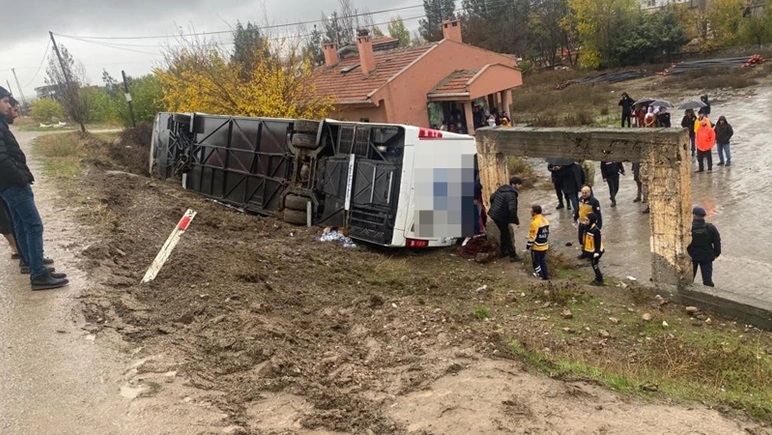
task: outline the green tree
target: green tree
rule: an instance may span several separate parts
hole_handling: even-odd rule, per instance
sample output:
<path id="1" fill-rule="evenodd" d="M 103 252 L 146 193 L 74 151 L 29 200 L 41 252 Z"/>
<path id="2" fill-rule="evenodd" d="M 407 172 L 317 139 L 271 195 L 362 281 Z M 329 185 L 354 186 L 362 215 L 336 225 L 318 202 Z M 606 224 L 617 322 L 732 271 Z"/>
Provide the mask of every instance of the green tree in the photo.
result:
<path id="1" fill-rule="evenodd" d="M 426 18 L 419 21 L 419 31 L 422 38 L 429 42 L 439 41 L 443 38 L 442 21 L 455 18 L 455 0 L 424 0 L 423 5 Z"/>
<path id="2" fill-rule="evenodd" d="M 743 43 L 750 44 L 760 45 L 772 42 L 772 1 L 766 1 L 765 3 L 751 9 L 744 17 L 740 26 L 740 38 Z"/>
<path id="3" fill-rule="evenodd" d="M 403 47 L 410 45 L 410 34 L 409 30 L 405 26 L 404 22 L 400 16 L 396 16 L 391 19 L 388 25 L 388 32 L 390 36 L 400 41 L 398 46 Z"/>
<path id="4" fill-rule="evenodd" d="M 56 100 L 48 98 L 41 98 L 34 101 L 31 108 L 31 116 L 36 120 L 42 123 L 50 123 L 54 118 L 59 119 L 63 118 L 65 114 L 62 105 Z"/>
<path id="5" fill-rule="evenodd" d="M 507 1 L 495 0 L 464 0 L 462 4 L 463 10 L 462 19 L 464 23 L 462 29 L 464 42 L 501 53 L 511 53 L 523 55 L 528 51 L 531 31 L 526 19 L 531 11 L 531 0 L 511 0 Z"/>
<path id="6" fill-rule="evenodd" d="M 558 52 L 565 48 L 569 39 L 568 31 L 562 26 L 562 22 L 569 13 L 569 8 L 567 0 L 537 0 L 533 5 L 531 12 L 528 16 L 527 24 L 531 32 L 531 43 L 529 47 L 528 56 L 535 64 L 550 65 L 555 64 L 555 58 Z"/>
<path id="7" fill-rule="evenodd" d="M 269 48 L 267 38 L 262 35 L 258 26 L 250 22 L 245 25 L 238 21 L 233 33 L 234 47 L 230 58 L 231 62 L 242 65 L 242 71 L 250 71 L 254 70 L 257 60 L 268 53 Z"/>
<path id="8" fill-rule="evenodd" d="M 314 66 L 322 65 L 324 62 L 324 53 L 322 48 L 323 40 L 323 32 L 314 24 L 312 31 L 307 34 L 301 52 L 304 59 L 308 59 Z"/>
<path id="9" fill-rule="evenodd" d="M 578 35 L 585 58 L 583 62 L 587 67 L 618 66 L 616 57 L 618 50 L 617 45 L 635 28 L 635 20 L 639 18 L 639 13 L 640 8 L 636 0 L 569 0 Z"/>
<path id="10" fill-rule="evenodd" d="M 59 49 L 62 59 L 61 63 L 55 53 L 49 55 L 45 81 L 47 85 L 55 85 L 57 88 L 54 98 L 62 104 L 68 117 L 75 122 L 81 123 L 85 122 L 84 115 L 87 110 L 84 106 L 84 102 L 80 97 L 80 87 L 87 82 L 85 75 L 85 69 L 82 64 L 77 64 L 74 58 L 65 46 L 60 44 Z M 70 80 L 69 86 L 67 80 L 68 76 Z"/>

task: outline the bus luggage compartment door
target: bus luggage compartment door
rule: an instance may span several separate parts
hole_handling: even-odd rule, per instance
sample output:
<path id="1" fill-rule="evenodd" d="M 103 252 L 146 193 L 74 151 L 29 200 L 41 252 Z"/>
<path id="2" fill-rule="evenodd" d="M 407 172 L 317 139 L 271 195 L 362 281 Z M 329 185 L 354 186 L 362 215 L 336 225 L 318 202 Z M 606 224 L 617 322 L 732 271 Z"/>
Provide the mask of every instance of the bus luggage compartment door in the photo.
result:
<path id="1" fill-rule="evenodd" d="M 349 224 L 350 234 L 357 239 L 388 246 L 391 242 L 396 218 L 400 169 L 397 165 L 388 162 L 367 160 L 358 160 L 355 165 L 353 185 L 351 196 L 351 210 Z"/>

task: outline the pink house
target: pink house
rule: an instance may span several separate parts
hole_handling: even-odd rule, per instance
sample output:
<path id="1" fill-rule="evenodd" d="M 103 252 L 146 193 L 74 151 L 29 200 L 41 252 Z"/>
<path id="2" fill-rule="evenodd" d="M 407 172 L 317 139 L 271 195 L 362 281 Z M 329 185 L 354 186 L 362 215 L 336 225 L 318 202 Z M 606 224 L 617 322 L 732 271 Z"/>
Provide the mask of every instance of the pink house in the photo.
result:
<path id="1" fill-rule="evenodd" d="M 455 20 L 443 22 L 443 39 L 438 42 L 409 48 L 390 48 L 391 44 L 372 40 L 370 35 L 365 32 L 358 34 L 356 50 L 349 46 L 341 50 L 333 43 L 324 44 L 325 65 L 315 69 L 312 79 L 317 96 L 330 97 L 334 103 L 334 112 L 329 116 L 341 120 L 412 124 L 420 126 L 429 126 L 451 120 L 462 122 L 470 134 L 474 131 L 473 104 L 496 108 L 511 115 L 511 90 L 522 84 L 522 75 L 515 58 L 462 43 L 460 22 Z"/>

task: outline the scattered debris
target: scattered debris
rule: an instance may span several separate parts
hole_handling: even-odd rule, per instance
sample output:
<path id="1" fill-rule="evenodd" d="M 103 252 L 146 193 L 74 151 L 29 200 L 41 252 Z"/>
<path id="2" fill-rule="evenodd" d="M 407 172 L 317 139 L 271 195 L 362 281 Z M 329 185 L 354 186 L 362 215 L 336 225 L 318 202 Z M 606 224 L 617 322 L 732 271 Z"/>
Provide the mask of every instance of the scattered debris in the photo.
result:
<path id="1" fill-rule="evenodd" d="M 643 321 L 647 321 L 647 322 L 652 320 L 652 315 L 649 313 L 644 313 L 641 318 Z"/>

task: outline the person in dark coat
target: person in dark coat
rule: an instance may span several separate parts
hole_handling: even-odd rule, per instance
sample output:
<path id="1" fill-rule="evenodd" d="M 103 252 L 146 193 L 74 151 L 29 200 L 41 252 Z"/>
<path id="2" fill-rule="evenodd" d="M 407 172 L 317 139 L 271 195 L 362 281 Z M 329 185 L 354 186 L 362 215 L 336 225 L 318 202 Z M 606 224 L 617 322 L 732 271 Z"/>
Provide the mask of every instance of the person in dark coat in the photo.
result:
<path id="1" fill-rule="evenodd" d="M 631 119 L 633 108 L 635 101 L 625 92 L 621 94 L 621 98 L 618 104 L 622 109 L 621 127 L 625 128 L 625 122 L 627 122 L 627 127 L 631 127 Z"/>
<path id="2" fill-rule="evenodd" d="M 562 176 L 563 164 L 570 163 L 559 160 L 549 161 L 547 168 L 551 175 L 551 180 L 553 184 L 558 201 L 557 209 L 563 209 L 566 205 L 570 211 L 571 209 L 571 202 L 568 195 L 565 195 L 563 191 Z M 566 200 L 564 206 L 563 196 Z"/>
<path id="3" fill-rule="evenodd" d="M 712 276 L 712 267 L 713 261 L 719 257 L 721 253 L 721 245 L 720 234 L 714 225 L 705 222 L 706 211 L 700 207 L 693 208 L 693 220 L 691 232 L 692 240 L 688 246 L 687 251 L 691 258 L 693 266 L 693 277 L 696 277 L 697 269 L 701 270 L 702 279 L 705 286 L 714 287 Z"/>
<path id="4" fill-rule="evenodd" d="M 700 108 L 698 112 L 698 114 L 702 114 L 706 116 L 709 116 L 711 112 L 711 107 L 708 96 L 704 95 L 700 97 L 700 99 L 705 105 L 705 106 Z"/>
<path id="5" fill-rule="evenodd" d="M 624 165 L 620 162 L 615 162 L 605 161 L 601 163 L 601 173 L 603 180 L 607 182 L 609 189 L 611 203 L 611 207 L 616 207 L 616 199 L 615 199 L 619 189 L 620 174 L 625 175 Z"/>
<path id="6" fill-rule="evenodd" d="M 11 252 L 11 258 L 16 261 L 20 258 L 15 240 L 12 221 L 4 200 L 0 199 L 0 232 L 6 239 L 8 241 Z M 18 117 L 18 102 L 13 97 L 9 97 L 9 102 L 11 108 L 6 116 L 6 123 L 10 125 L 14 122 L 15 118 Z"/>
<path id="7" fill-rule="evenodd" d="M 0 196 L 5 201 L 13 223 L 16 242 L 22 258 L 30 267 L 31 290 L 42 290 L 63 287 L 70 282 L 61 274 L 53 275 L 54 271 L 44 265 L 43 244 L 43 225 L 35 203 L 31 186 L 34 182 L 34 178 L 26 162 L 26 158 L 14 136 L 11 132 L 5 118 L 11 109 L 10 100 L 10 93 L 0 86 Z"/>
<path id="8" fill-rule="evenodd" d="M 523 180 L 519 177 L 510 177 L 509 184 L 500 187 L 490 196 L 490 207 L 488 211 L 488 216 L 493 220 L 500 232 L 500 247 L 502 256 L 508 256 L 512 262 L 520 259 L 517 255 L 514 245 L 513 235 L 510 229 L 510 223 L 519 226 L 519 221 L 517 212 L 518 204 L 518 189 L 523 185 Z"/>
<path id="9" fill-rule="evenodd" d="M 731 163 L 730 141 L 734 133 L 731 125 L 726 120 L 725 116 L 720 116 L 714 129 L 719 160 L 718 166 L 725 165 L 730 167 Z"/>
<path id="10" fill-rule="evenodd" d="M 691 144 L 691 153 L 692 157 L 695 156 L 696 150 L 696 145 L 695 141 L 696 135 L 694 126 L 697 118 L 692 109 L 687 109 L 681 123 L 681 126 L 688 129 L 689 136 Z"/>
<path id="11" fill-rule="evenodd" d="M 659 112 L 657 115 L 657 123 L 658 127 L 669 128 L 671 127 L 671 117 L 669 112 L 668 112 L 666 107 L 661 107 Z"/>
<path id="12" fill-rule="evenodd" d="M 563 192 L 567 199 L 571 205 L 570 209 L 577 210 L 579 201 L 578 194 L 582 185 L 584 185 L 584 174 L 581 166 L 577 163 L 574 162 L 567 165 L 562 166 L 561 171 L 561 180 Z"/>

